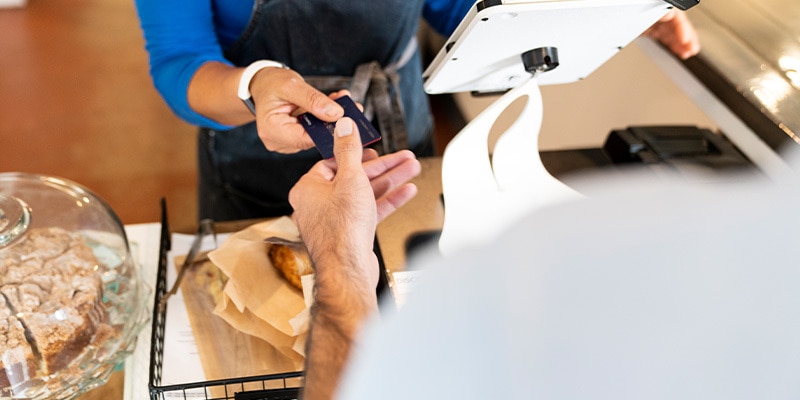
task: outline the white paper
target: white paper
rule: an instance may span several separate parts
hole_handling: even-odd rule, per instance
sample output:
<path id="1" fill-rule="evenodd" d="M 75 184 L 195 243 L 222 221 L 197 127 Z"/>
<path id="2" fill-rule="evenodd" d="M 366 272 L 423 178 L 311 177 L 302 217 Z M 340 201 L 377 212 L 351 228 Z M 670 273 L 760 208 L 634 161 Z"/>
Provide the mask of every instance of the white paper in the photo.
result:
<path id="1" fill-rule="evenodd" d="M 148 313 L 152 312 L 154 299 L 155 287 L 158 266 L 161 226 L 158 222 L 146 224 L 127 225 L 125 228 L 132 254 L 136 262 L 141 268 L 141 279 L 150 289 L 147 301 Z M 124 395 L 124 400 L 139 400 L 149 398 L 148 382 L 149 377 L 151 333 L 152 321 L 148 321 L 137 338 L 136 347 L 132 356 L 128 357 L 125 362 Z"/>
<path id="2" fill-rule="evenodd" d="M 424 271 L 413 270 L 411 271 L 400 271 L 392 273 L 394 284 L 393 291 L 398 307 L 402 306 L 405 302 L 408 294 L 412 292 L 415 288 L 423 279 Z"/>
<path id="3" fill-rule="evenodd" d="M 180 290 L 168 300 L 165 328 L 163 363 L 163 368 L 161 384 L 165 386 L 170 385 L 206 381 L 205 376 L 186 307 Z M 176 257 L 188 254 L 189 250 L 194 239 L 194 235 L 178 234 L 172 234 L 171 250 L 168 255 L 167 276 L 167 291 L 171 288 L 177 277 L 177 271 L 174 261 Z M 217 244 L 225 240 L 226 235 L 217 235 L 216 244 L 212 235 L 205 237 L 200 252 L 215 249 Z"/>
<path id="4" fill-rule="evenodd" d="M 161 385 L 187 383 L 205 380 L 185 306 L 179 290 L 169 301 L 164 342 Z M 142 280 L 151 288 L 147 302 L 149 313 L 154 309 L 154 300 L 159 258 L 161 227 L 158 223 L 125 226 L 133 257 L 141 267 Z M 149 380 L 152 320 L 150 320 L 139 335 L 133 356 L 128 358 L 125 365 L 125 381 L 124 400 L 141 400 L 149 398 Z M 187 254 L 194 236 L 173 234 L 172 239 L 172 250 L 168 255 L 167 291 L 178 276 L 174 263 L 175 255 Z M 213 238 L 209 238 L 204 244 L 204 250 L 213 248 Z M 225 239 L 218 236 L 218 241 Z"/>

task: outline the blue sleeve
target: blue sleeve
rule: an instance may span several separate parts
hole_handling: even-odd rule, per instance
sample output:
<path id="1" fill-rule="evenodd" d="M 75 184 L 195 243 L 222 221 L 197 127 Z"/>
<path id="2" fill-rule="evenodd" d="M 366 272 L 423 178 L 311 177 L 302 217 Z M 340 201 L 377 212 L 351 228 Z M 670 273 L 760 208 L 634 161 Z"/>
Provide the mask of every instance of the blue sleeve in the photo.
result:
<path id="1" fill-rule="evenodd" d="M 475 0 L 426 0 L 423 10 L 423 16 L 433 29 L 446 37 L 450 36 L 475 2 Z"/>
<path id="2" fill-rule="evenodd" d="M 135 2 L 146 44 L 144 44 L 149 55 L 150 74 L 157 90 L 176 115 L 194 125 L 217 129 L 228 129 L 232 127 L 218 123 L 195 112 L 188 104 L 187 91 L 191 79 L 199 67 L 206 62 L 215 61 L 230 64 L 224 57 L 214 27 L 211 0 L 136 0 Z"/>

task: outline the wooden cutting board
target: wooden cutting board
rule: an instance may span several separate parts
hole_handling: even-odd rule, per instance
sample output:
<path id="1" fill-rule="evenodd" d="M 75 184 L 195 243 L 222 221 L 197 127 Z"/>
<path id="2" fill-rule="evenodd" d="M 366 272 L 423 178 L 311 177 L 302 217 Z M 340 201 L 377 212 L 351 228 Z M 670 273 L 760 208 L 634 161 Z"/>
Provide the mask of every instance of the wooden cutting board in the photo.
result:
<path id="1" fill-rule="evenodd" d="M 291 372 L 295 371 L 295 367 L 286 361 L 273 346 L 261 339 L 241 332 L 232 327 L 224 320 L 213 313 L 222 290 L 224 277 L 217 267 L 210 261 L 194 263 L 185 273 L 180 287 L 186 306 L 205 374 L 207 380 L 226 379 Z M 182 265 L 182 259 L 176 259 L 176 266 Z"/>

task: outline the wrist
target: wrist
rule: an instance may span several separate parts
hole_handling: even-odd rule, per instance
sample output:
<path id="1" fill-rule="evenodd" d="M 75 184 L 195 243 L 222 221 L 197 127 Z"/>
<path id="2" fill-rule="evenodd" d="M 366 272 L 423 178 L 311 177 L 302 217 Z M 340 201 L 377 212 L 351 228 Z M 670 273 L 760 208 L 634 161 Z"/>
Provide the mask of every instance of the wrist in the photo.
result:
<path id="1" fill-rule="evenodd" d="M 325 308 L 352 307 L 359 310 L 368 310 L 377 306 L 377 296 L 376 292 L 378 280 L 378 265 L 369 264 L 368 270 L 357 267 L 348 267 L 332 270 L 321 267 L 315 262 L 314 274 L 314 302 Z"/>
<path id="2" fill-rule="evenodd" d="M 367 318 L 378 310 L 377 299 L 375 295 L 375 291 L 373 288 L 371 296 L 343 296 L 340 294 L 333 296 L 315 296 L 315 300 L 311 310 L 313 325 L 324 324 L 335 329 L 345 338 L 351 340 L 355 337 L 363 323 Z"/>
<path id="3" fill-rule="evenodd" d="M 378 277 L 378 269 L 377 260 L 373 254 L 372 261 L 354 263 L 350 260 L 344 261 L 329 258 L 313 260 L 315 276 L 314 293 L 314 302 L 320 310 L 329 311 L 334 314 L 351 313 L 355 315 L 367 314 L 377 309 L 377 296 L 376 292 Z"/>
<path id="4" fill-rule="evenodd" d="M 276 61 L 268 60 L 257 60 L 245 68 L 242 73 L 239 80 L 237 95 L 255 116 L 255 106 L 250 89 L 250 85 L 256 73 L 265 68 L 278 68 L 289 69 L 285 64 Z"/>
<path id="5" fill-rule="evenodd" d="M 313 261 L 316 273 L 323 273 L 331 272 L 336 273 L 348 270 L 341 266 L 347 266 L 356 270 L 363 270 L 364 266 L 369 266 L 377 262 L 373 249 L 372 241 L 341 236 L 333 235 L 319 235 L 315 237 L 310 237 L 301 233 L 301 237 L 306 245 L 310 257 Z"/>

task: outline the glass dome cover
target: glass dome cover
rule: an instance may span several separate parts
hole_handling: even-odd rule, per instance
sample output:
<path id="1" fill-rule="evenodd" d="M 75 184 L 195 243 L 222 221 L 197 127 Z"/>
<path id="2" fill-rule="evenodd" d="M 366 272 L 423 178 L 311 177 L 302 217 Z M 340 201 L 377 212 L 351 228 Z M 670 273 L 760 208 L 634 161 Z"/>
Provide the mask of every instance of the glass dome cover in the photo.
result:
<path id="1" fill-rule="evenodd" d="M 113 370 L 133 350 L 137 335 L 148 319 L 145 301 L 147 292 L 131 254 L 123 225 L 107 203 L 79 184 L 55 177 L 18 173 L 0 173 L 0 398 L 71 399 L 88 390 L 105 383 Z"/>

